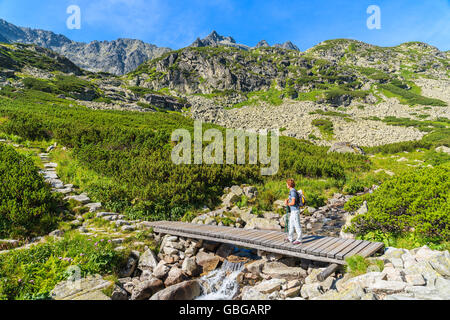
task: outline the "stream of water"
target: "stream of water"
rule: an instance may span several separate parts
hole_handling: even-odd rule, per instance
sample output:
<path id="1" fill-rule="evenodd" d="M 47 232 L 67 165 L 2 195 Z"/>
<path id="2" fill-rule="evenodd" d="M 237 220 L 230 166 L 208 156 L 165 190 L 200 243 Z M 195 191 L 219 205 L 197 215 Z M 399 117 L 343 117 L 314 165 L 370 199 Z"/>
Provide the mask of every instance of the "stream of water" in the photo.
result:
<path id="1" fill-rule="evenodd" d="M 195 300 L 232 300 L 234 296 L 238 293 L 239 285 L 236 280 L 237 277 L 244 267 L 244 262 L 233 263 L 226 260 L 223 263 L 221 268 L 213 271 L 200 279 L 202 284 L 204 294 Z"/>

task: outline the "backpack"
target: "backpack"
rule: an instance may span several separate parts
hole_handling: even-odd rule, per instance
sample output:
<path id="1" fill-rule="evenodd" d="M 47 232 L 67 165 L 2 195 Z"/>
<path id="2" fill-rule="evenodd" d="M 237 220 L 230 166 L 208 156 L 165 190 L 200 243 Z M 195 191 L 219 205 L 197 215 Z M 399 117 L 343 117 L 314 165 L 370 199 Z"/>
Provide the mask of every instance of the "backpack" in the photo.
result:
<path id="1" fill-rule="evenodd" d="M 298 202 L 299 206 L 300 207 L 304 207 L 306 204 L 306 198 L 303 191 L 301 190 L 297 191 L 297 192 L 299 200 Z"/>

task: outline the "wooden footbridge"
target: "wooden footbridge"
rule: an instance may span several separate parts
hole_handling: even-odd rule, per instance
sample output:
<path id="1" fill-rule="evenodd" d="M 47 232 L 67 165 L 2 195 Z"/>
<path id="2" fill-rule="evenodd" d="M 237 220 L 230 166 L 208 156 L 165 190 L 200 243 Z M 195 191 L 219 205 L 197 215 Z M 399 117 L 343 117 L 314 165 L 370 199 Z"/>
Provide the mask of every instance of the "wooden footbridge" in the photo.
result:
<path id="1" fill-rule="evenodd" d="M 337 265 L 342 265 L 346 264 L 345 259 L 355 255 L 360 255 L 364 257 L 368 257 L 383 249 L 384 243 L 358 240 L 318 236 L 304 236 L 303 241 L 301 245 L 295 245 L 284 242 L 287 234 L 279 231 L 255 230 L 249 230 L 230 227 L 203 225 L 179 222 L 170 222 L 162 221 L 149 223 L 155 232 L 191 238 L 230 244 L 235 246 L 256 249 L 274 253 L 316 261 L 327 262 Z"/>

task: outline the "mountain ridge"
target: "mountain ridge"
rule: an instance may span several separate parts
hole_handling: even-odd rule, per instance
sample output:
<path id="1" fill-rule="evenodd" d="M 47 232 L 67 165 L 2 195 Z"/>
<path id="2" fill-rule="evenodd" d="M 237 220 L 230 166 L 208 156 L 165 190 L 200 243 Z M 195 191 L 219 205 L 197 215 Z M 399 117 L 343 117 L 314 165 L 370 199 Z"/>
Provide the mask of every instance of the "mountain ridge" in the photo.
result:
<path id="1" fill-rule="evenodd" d="M 171 48 L 158 47 L 155 45 L 146 43 L 141 40 L 121 38 L 111 41 L 99 41 L 95 40 L 88 43 L 73 41 L 63 35 L 49 31 L 24 27 L 19 27 L 0 18 L 0 42 L 15 43 L 34 44 L 54 51 L 65 56 L 81 68 L 94 72 L 105 72 L 117 75 L 122 75 L 134 70 L 141 64 L 147 61 L 160 56 L 165 53 L 171 51 Z"/>

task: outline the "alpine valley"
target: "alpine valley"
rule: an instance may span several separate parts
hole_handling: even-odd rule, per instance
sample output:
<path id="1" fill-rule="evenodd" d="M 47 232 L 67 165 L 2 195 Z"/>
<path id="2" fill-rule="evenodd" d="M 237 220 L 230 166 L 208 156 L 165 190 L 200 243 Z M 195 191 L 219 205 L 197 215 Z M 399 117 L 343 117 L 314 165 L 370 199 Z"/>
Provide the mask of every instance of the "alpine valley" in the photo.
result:
<path id="1" fill-rule="evenodd" d="M 0 240 L 0 300 L 29 299 L 101 300 L 242 299 L 351 300 L 450 299 L 450 213 L 450 53 L 421 42 L 407 42 L 394 47 L 381 47 L 350 39 L 326 40 L 303 52 L 292 41 L 272 45 L 262 39 L 255 47 L 237 43 L 234 38 L 214 32 L 184 48 L 174 50 L 132 39 L 81 43 L 49 31 L 24 28 L 0 19 Z M 349 258 L 346 265 L 321 282 L 316 277 L 328 264 L 256 250 L 252 251 L 224 244 L 155 233 L 150 221 L 170 220 L 247 229 L 282 231 L 287 227 L 284 205 L 287 178 L 293 178 L 306 195 L 307 206 L 300 219 L 305 234 L 384 242 L 386 249 L 382 254 L 369 258 L 358 256 Z M 216 129 L 223 133 L 228 129 L 280 129 L 278 174 L 262 177 L 260 164 L 220 165 L 175 165 L 171 160 L 173 130 L 184 128 L 193 134 L 195 120 L 203 121 L 203 130 Z M 79 286 L 74 289 L 73 282 L 75 272 Z"/>

